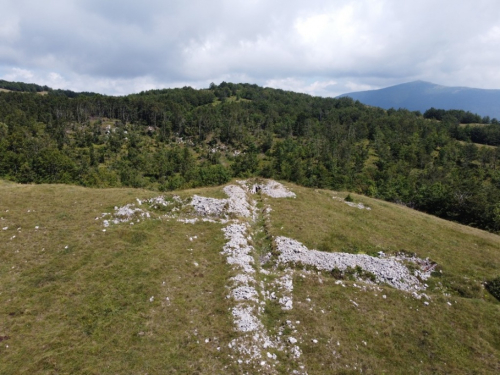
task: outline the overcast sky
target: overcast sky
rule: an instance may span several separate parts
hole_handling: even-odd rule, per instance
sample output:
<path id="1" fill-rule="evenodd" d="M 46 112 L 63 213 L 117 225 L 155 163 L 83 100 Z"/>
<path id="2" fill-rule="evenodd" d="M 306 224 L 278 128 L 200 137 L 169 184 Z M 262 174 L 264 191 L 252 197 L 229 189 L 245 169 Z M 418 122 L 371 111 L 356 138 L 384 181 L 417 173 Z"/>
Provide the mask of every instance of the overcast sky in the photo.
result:
<path id="1" fill-rule="evenodd" d="M 245 82 L 324 96 L 335 96 L 347 92 L 379 88 L 420 79 L 444 85 L 500 89 L 500 0 L 490 0 L 218 0 L 0 0 L 0 79 L 46 84 L 51 87 L 119 95 L 155 88 L 191 86 L 197 88 L 207 88 L 211 82 Z"/>

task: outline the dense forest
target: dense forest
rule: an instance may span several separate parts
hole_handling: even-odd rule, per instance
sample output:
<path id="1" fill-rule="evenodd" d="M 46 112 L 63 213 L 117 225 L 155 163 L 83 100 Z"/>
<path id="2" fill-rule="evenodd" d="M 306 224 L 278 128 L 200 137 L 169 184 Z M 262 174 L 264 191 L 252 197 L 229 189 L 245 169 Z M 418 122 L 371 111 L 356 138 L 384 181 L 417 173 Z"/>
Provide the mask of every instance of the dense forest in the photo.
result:
<path id="1" fill-rule="evenodd" d="M 130 186 L 157 189 L 162 191 L 224 183 L 235 177 L 259 176 L 291 181 L 304 186 L 353 191 L 398 203 L 448 219 L 495 232 L 500 232 L 500 125 L 496 119 L 483 118 L 468 112 L 431 109 L 423 113 L 370 107 L 349 98 L 323 98 L 246 84 L 223 83 L 200 90 L 189 88 L 155 90 L 119 97 L 51 89 L 46 87 L 1 81 L 0 86 L 11 92 L 0 92 L 0 177 L 23 183 L 66 183 L 94 187 Z"/>

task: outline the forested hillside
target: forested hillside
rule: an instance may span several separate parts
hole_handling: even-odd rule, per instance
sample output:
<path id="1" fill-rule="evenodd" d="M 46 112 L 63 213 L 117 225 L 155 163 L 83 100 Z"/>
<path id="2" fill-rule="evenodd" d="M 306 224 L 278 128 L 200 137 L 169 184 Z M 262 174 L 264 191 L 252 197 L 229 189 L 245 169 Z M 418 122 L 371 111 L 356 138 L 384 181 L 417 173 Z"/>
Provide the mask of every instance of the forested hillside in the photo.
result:
<path id="1" fill-rule="evenodd" d="M 348 190 L 399 203 L 448 219 L 496 232 L 500 231 L 500 126 L 497 122 L 464 126 L 460 122 L 467 113 L 435 110 L 425 113 L 374 108 L 348 98 L 333 99 L 316 97 L 246 84 L 223 83 L 204 90 L 195 90 L 191 88 L 156 90 L 120 97 L 47 90 L 47 95 L 23 92 L 0 92 L 0 177 L 23 183 L 66 183 L 97 187 L 128 186 L 165 190 L 221 184 L 233 177 L 260 176 L 291 181 L 305 186 Z"/>

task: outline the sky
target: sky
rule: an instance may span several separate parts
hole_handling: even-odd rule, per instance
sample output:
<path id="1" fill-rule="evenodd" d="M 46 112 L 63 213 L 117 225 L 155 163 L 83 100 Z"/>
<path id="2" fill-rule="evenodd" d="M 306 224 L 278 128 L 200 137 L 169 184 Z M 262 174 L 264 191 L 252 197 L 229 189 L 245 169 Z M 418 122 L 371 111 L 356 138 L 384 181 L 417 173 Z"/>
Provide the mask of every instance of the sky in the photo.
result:
<path id="1" fill-rule="evenodd" d="M 500 90 L 500 1 L 492 0 L 203 0 L 0 0 L 0 79 L 45 85 L 56 88 L 121 95 L 157 88 L 183 87 L 208 88 L 211 82 L 243 82 L 322 96 L 334 96 L 355 91 L 376 89 L 416 80 L 423 80 L 448 86 L 461 86 Z"/>

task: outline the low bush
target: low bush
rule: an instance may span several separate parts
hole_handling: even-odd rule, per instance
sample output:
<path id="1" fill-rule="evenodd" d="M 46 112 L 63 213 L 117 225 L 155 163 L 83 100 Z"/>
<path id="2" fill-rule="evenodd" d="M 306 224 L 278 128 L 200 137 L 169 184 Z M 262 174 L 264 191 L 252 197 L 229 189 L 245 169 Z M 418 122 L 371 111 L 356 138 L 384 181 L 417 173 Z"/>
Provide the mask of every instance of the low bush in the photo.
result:
<path id="1" fill-rule="evenodd" d="M 485 287 L 494 297 L 500 301 L 500 276 L 496 278 L 488 281 L 485 283 Z"/>

